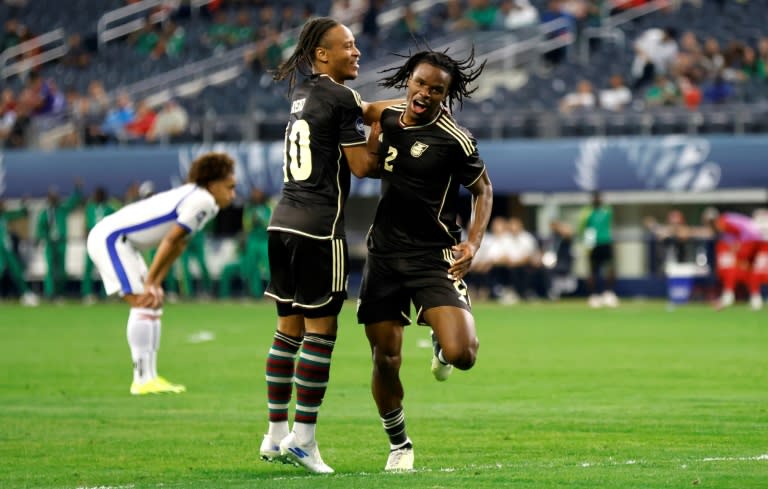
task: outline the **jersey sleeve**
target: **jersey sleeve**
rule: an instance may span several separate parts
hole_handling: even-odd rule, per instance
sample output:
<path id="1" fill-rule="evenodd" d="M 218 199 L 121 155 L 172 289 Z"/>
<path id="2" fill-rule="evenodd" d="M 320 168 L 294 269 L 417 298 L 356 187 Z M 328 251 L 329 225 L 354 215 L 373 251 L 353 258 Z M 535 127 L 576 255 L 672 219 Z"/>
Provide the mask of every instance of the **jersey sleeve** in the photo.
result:
<path id="1" fill-rule="evenodd" d="M 354 90 L 347 88 L 341 88 L 339 94 L 338 108 L 340 128 L 339 131 L 339 141 L 342 146 L 350 146 L 366 143 L 363 119 L 362 108 L 362 102 L 359 94 Z"/>
<path id="2" fill-rule="evenodd" d="M 185 228 L 190 234 L 198 231 L 204 227 L 218 212 L 218 208 L 212 195 L 204 189 L 198 188 L 184 199 L 177 208 L 177 224 Z"/>
<path id="3" fill-rule="evenodd" d="M 471 153 L 468 154 L 465 159 L 459 170 L 459 181 L 463 186 L 468 187 L 472 186 L 482 175 L 485 170 L 485 166 L 484 161 L 480 158 L 475 138 L 470 136 L 471 146 Z"/>

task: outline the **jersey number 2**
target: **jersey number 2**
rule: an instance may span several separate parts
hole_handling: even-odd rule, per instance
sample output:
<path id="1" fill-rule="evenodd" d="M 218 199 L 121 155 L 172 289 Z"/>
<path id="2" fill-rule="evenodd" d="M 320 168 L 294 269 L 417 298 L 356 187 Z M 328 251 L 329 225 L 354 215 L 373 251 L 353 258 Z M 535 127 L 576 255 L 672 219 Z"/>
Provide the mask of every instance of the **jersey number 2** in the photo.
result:
<path id="1" fill-rule="evenodd" d="M 386 171 L 393 172 L 393 166 L 392 161 L 397 158 L 398 153 L 397 149 L 393 146 L 389 146 L 387 156 L 384 161 L 384 168 Z"/>
<path id="2" fill-rule="evenodd" d="M 299 119 L 291 125 L 290 130 L 286 136 L 283 168 L 284 174 L 284 182 L 289 182 L 288 172 L 294 181 L 301 181 L 306 180 L 311 176 L 312 168 L 312 157 L 310 149 L 310 128 L 308 123 L 304 119 Z"/>

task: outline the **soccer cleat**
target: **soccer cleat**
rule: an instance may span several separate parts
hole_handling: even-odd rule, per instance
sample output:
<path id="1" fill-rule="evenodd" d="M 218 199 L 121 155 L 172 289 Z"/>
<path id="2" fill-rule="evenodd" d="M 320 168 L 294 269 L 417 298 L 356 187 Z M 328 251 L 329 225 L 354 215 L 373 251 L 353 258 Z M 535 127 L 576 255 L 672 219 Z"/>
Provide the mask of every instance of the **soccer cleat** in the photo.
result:
<path id="1" fill-rule="evenodd" d="M 40 301 L 39 296 L 29 290 L 28 292 L 23 293 L 20 299 L 20 303 L 24 306 L 29 307 L 35 307 L 39 305 Z"/>
<path id="2" fill-rule="evenodd" d="M 135 382 L 131 384 L 130 393 L 133 395 L 160 394 L 161 393 L 181 393 L 186 391 L 186 387 L 178 384 L 172 384 L 162 377 L 159 376 L 141 384 Z"/>
<path id="3" fill-rule="evenodd" d="M 604 305 L 602 297 L 600 295 L 592 294 L 588 299 L 588 303 L 589 307 L 594 308 L 600 308 Z"/>
<path id="4" fill-rule="evenodd" d="M 295 433 L 291 432 L 288 436 L 281 441 L 279 445 L 281 455 L 287 462 L 292 463 L 297 466 L 305 468 L 307 471 L 318 474 L 331 474 L 335 471 L 322 460 L 316 441 L 313 441 L 308 444 L 301 445 L 296 441 Z"/>
<path id="5" fill-rule="evenodd" d="M 618 307 L 619 303 L 619 299 L 613 291 L 605 291 L 602 295 L 602 301 L 605 306 L 613 308 Z"/>
<path id="6" fill-rule="evenodd" d="M 452 365 L 442 362 L 439 358 L 439 353 L 441 349 L 437 340 L 437 338 L 433 330 L 431 333 L 431 338 L 433 346 L 433 355 L 431 365 L 431 371 L 436 380 L 441 381 L 441 382 L 447 380 L 453 369 Z"/>
<path id="7" fill-rule="evenodd" d="M 269 462 L 278 461 L 282 461 L 282 455 L 281 457 L 279 442 L 275 442 L 269 434 L 265 434 L 263 440 L 261 444 L 259 453 L 260 455 L 260 459 Z"/>
<path id="8" fill-rule="evenodd" d="M 414 452 L 412 447 L 403 447 L 395 450 L 391 450 L 385 467 L 385 471 L 391 471 L 395 472 L 404 471 L 412 471 L 414 463 Z"/>
<path id="9" fill-rule="evenodd" d="M 750 298 L 750 305 L 751 309 L 757 311 L 762 309 L 763 305 L 763 300 L 761 295 L 759 294 L 753 294 Z"/>

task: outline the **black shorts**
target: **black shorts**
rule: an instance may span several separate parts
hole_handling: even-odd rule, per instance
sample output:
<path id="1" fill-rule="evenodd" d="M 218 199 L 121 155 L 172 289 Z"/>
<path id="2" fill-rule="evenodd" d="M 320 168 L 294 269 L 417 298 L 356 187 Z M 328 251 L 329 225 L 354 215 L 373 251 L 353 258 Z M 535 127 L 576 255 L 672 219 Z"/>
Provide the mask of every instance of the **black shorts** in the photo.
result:
<path id="1" fill-rule="evenodd" d="M 471 312 L 471 303 L 464 280 L 455 280 L 449 277 L 448 269 L 454 260 L 450 249 L 445 249 L 429 254 L 405 258 L 396 258 L 377 256 L 369 254 L 365 265 L 357 313 L 358 322 L 362 324 L 371 324 L 383 321 L 399 321 L 404 325 L 411 324 L 410 313 L 410 304 L 412 301 L 417 312 L 417 324 L 425 325 L 423 312 L 431 308 L 441 306 L 455 306 Z"/>
<path id="2" fill-rule="evenodd" d="M 269 231 L 268 251 L 271 279 L 265 294 L 278 301 L 278 314 L 284 316 L 298 313 L 310 317 L 336 316 L 347 296 L 347 290 L 349 261 L 346 239 L 336 238 L 329 240 L 319 240 L 291 233 L 276 231 Z"/>
<path id="3" fill-rule="evenodd" d="M 589 258 L 591 270 L 594 272 L 601 269 L 605 264 L 612 264 L 613 260 L 613 248 L 612 244 L 601 244 L 596 246 L 590 251 Z"/>

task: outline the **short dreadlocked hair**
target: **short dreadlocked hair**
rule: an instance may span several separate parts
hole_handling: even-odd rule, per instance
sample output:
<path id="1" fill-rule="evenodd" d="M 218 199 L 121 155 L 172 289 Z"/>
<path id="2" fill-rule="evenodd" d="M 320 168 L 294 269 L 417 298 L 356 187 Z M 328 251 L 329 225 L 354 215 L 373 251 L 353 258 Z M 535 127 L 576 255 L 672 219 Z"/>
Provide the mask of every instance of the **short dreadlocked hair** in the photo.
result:
<path id="1" fill-rule="evenodd" d="M 470 97 L 477 87 L 469 89 L 469 85 L 479 77 L 483 70 L 487 61 L 483 61 L 479 67 L 475 68 L 474 46 L 468 57 L 462 60 L 456 60 L 449 56 L 446 51 L 441 52 L 428 49 L 409 56 L 400 56 L 408 59 L 403 66 L 384 70 L 380 73 L 395 72 L 390 76 L 382 79 L 378 84 L 388 88 L 404 88 L 418 65 L 422 63 L 428 63 L 446 72 L 451 76 L 451 80 L 446 97 L 449 108 L 452 112 L 454 101 L 458 101 L 460 106 L 463 107 L 463 100 Z"/>
<path id="2" fill-rule="evenodd" d="M 305 76 L 309 76 L 312 72 L 312 65 L 314 61 L 314 57 L 315 49 L 320 46 L 327 32 L 341 23 L 329 17 L 320 17 L 308 21 L 304 26 L 300 34 L 298 42 L 292 55 L 285 61 L 279 65 L 273 75 L 273 80 L 280 81 L 287 78 L 289 81 L 289 94 L 292 93 L 296 83 L 297 71 Z"/>

